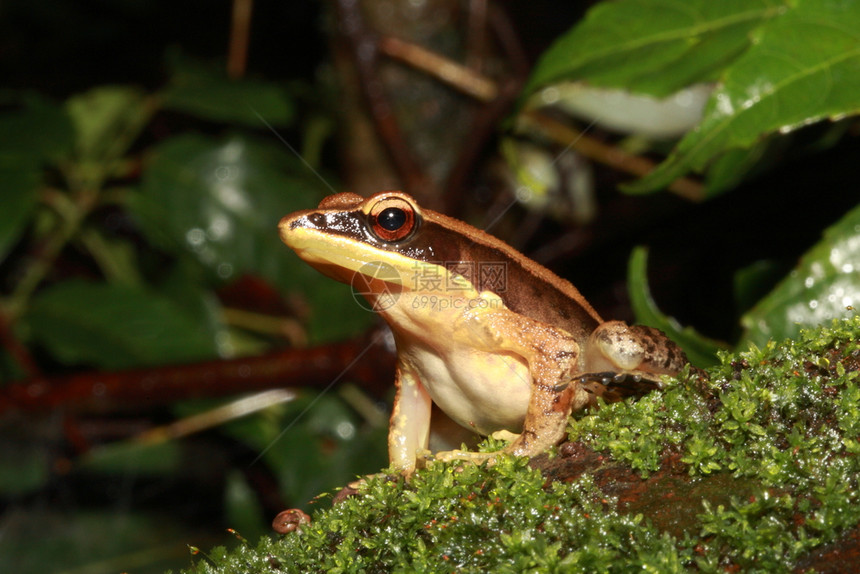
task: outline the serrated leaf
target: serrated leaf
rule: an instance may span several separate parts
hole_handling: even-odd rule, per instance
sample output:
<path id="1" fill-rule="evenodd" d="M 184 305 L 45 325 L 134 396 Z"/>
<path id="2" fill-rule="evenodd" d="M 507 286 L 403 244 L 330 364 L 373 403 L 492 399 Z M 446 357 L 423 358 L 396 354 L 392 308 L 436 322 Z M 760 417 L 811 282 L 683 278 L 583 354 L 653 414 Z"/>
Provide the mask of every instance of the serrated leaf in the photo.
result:
<path id="1" fill-rule="evenodd" d="M 823 239 L 803 255 L 797 267 L 751 310 L 742 317 L 741 322 L 745 332 L 740 344 L 745 349 L 750 341 L 761 347 L 770 339 L 796 338 L 800 329 L 824 324 L 835 318 L 847 318 L 857 313 L 856 308 L 860 306 L 860 204 L 825 231 Z"/>
<path id="2" fill-rule="evenodd" d="M 675 319 L 664 314 L 660 311 L 651 295 L 646 273 L 647 263 L 647 249 L 638 246 L 631 255 L 628 265 L 628 290 L 634 312 L 638 323 L 659 329 L 684 349 L 690 361 L 698 367 L 707 367 L 717 363 L 717 351 L 726 349 L 726 345 L 703 336 L 690 327 L 682 327 Z"/>
<path id="3" fill-rule="evenodd" d="M 624 0 L 615 2 L 604 2 L 591 9 L 584 20 L 563 36 L 543 55 L 534 70 L 525 91 L 527 95 L 546 85 L 564 80 L 585 80 L 594 86 L 621 87 L 655 96 L 665 96 L 693 83 L 712 80 L 723 67 L 750 45 L 750 31 L 781 12 L 786 3 L 773 0 L 723 0 L 717 3 L 710 0 Z"/>
<path id="4" fill-rule="evenodd" d="M 167 141 L 155 149 L 151 162 L 143 175 L 141 193 L 130 201 L 130 208 L 137 217 L 150 240 L 175 253 L 188 252 L 221 280 L 230 280 L 247 273 L 262 277 L 284 291 L 303 291 L 313 302 L 313 331 L 320 339 L 349 334 L 371 318 L 357 308 L 347 288 L 321 276 L 281 243 L 277 228 L 278 221 L 288 213 L 315 206 L 326 191 L 323 184 L 302 164 L 281 148 L 237 137 L 216 140 L 197 135 L 184 135 Z"/>
<path id="5" fill-rule="evenodd" d="M 716 157 L 733 149 L 750 147 L 767 134 L 789 131 L 816 121 L 839 118 L 860 113 L 860 4 L 838 0 L 798 0 L 792 7 L 757 30 L 752 47 L 727 69 L 721 83 L 712 95 L 701 124 L 681 141 L 674 152 L 650 175 L 626 187 L 630 192 L 647 192 L 663 187 L 691 170 L 701 171 Z"/>
<path id="6" fill-rule="evenodd" d="M 41 292 L 33 299 L 24 321 L 30 337 L 45 348 L 57 359 L 67 364 L 86 364 L 108 369 L 117 369 L 211 359 L 217 356 L 216 335 L 206 323 L 199 321 L 194 313 L 189 313 L 172 299 L 147 290 L 127 286 L 71 280 L 51 287 Z"/>

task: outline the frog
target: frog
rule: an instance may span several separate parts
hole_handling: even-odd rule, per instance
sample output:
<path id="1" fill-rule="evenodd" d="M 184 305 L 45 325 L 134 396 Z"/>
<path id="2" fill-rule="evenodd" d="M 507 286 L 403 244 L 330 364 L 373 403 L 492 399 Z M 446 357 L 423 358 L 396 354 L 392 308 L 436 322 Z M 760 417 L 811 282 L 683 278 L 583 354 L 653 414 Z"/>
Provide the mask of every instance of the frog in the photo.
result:
<path id="1" fill-rule="evenodd" d="M 460 220 L 419 206 L 415 199 L 402 191 L 382 191 L 367 198 L 347 191 L 325 197 L 316 208 L 288 214 L 278 223 L 281 238 L 302 260 L 332 279 L 351 285 L 389 326 L 396 346 L 395 395 L 387 434 L 390 467 L 408 476 L 431 460 L 467 460 L 492 464 L 501 453 L 533 458 L 563 441 L 572 412 L 664 386 L 665 375 L 678 375 L 689 362 L 681 348 L 656 328 L 613 320 L 605 321 L 572 284 L 494 236 Z M 452 450 L 431 454 L 428 449 L 433 404 L 455 422 L 481 436 L 496 436 L 510 441 L 494 453 Z"/>

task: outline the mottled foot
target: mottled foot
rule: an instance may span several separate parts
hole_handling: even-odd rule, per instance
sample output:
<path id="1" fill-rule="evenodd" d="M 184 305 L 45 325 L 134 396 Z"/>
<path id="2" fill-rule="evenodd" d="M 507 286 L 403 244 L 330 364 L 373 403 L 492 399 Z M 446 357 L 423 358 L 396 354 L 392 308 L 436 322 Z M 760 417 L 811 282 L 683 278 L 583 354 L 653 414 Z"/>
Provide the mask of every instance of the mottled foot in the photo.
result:
<path id="1" fill-rule="evenodd" d="M 434 459 L 447 462 L 454 461 L 465 461 L 477 464 L 485 463 L 489 466 L 493 465 L 497 456 L 503 453 L 511 453 L 511 446 L 521 435 L 504 429 L 494 432 L 490 435 L 492 439 L 509 443 L 506 447 L 498 451 L 492 452 L 478 452 L 459 450 L 455 450 L 439 452 L 434 455 Z"/>
<path id="2" fill-rule="evenodd" d="M 456 450 L 440 452 L 434 455 L 435 460 L 446 462 L 461 461 L 470 462 L 476 464 L 486 463 L 490 466 L 494 464 L 496 455 L 499 453 L 493 452 L 477 452 Z"/>
<path id="3" fill-rule="evenodd" d="M 503 441 L 511 443 L 515 441 L 520 436 L 518 433 L 514 433 L 505 429 L 493 432 L 490 436 L 495 440 Z"/>

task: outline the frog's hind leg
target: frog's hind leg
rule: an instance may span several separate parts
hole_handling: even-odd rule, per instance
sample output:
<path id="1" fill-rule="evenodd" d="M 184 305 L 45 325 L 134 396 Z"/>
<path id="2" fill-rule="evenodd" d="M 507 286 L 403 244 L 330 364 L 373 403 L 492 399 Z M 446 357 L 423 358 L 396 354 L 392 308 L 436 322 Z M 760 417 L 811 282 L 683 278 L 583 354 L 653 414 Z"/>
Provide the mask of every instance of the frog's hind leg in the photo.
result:
<path id="1" fill-rule="evenodd" d="M 531 394 L 524 420 L 522 433 L 503 451 L 516 455 L 533 457 L 564 440 L 570 413 L 585 406 L 589 400 L 589 395 L 574 377 L 579 369 L 580 348 L 576 339 L 568 332 L 515 313 L 508 312 L 499 314 L 495 321 L 486 323 L 496 326 L 508 336 L 495 337 L 497 346 L 523 357 L 527 363 L 532 380 Z"/>
<path id="2" fill-rule="evenodd" d="M 565 436 L 570 413 L 583 407 L 589 402 L 590 396 L 583 387 L 575 381 L 571 381 L 562 388 L 557 385 L 553 387 L 534 381 L 531 398 L 521 434 L 504 450 L 516 455 L 532 457 L 562 442 Z"/>
<path id="3" fill-rule="evenodd" d="M 510 352 L 522 358 L 527 363 L 531 380 L 531 393 L 521 432 L 502 452 L 532 457 L 561 442 L 565 435 L 569 415 L 572 410 L 581 408 L 588 403 L 589 395 L 578 383 L 575 375 L 579 368 L 580 347 L 575 338 L 565 331 L 502 308 L 498 309 L 484 309 L 474 314 L 464 313 L 462 322 L 454 327 L 472 334 L 470 343 L 476 348 L 492 352 Z M 445 460 L 465 459 L 477 462 L 486 460 L 491 462 L 496 453 L 469 453 L 454 451 L 447 453 L 438 453 L 435 458 Z"/>
<path id="4" fill-rule="evenodd" d="M 629 325 L 620 321 L 608 321 L 600 325 L 590 336 L 586 344 L 585 350 L 587 370 L 599 372 L 606 371 L 619 374 L 636 375 L 658 382 L 663 374 L 676 374 L 689 362 L 682 349 L 657 329 L 641 325 Z"/>

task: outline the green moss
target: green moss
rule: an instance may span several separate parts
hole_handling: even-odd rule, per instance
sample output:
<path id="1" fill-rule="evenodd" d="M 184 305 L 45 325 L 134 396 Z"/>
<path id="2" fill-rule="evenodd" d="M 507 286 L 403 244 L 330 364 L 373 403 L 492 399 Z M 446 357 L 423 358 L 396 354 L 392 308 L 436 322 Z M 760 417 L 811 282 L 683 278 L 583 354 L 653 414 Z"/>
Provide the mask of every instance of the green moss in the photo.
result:
<path id="1" fill-rule="evenodd" d="M 716 471 L 730 471 L 736 476 L 756 476 L 772 487 L 815 478 L 822 468 L 821 463 L 847 454 L 856 447 L 860 426 L 860 374 L 858 370 L 860 316 L 850 320 L 834 323 L 832 328 L 803 332 L 799 341 L 771 342 L 764 348 L 733 355 L 723 353 L 720 365 L 710 371 L 710 380 L 703 382 L 686 374 L 665 392 L 653 393 L 636 402 L 627 402 L 607 406 L 594 413 L 580 414 L 571 424 L 570 439 L 581 441 L 595 450 L 609 452 L 616 459 L 626 462 L 646 476 L 659 468 L 662 457 L 674 451 L 679 452 L 691 475 L 706 475 Z"/>
<path id="2" fill-rule="evenodd" d="M 288 572 L 399 572 L 494 571 L 503 572 L 579 570 L 600 571 L 609 570 L 620 555 L 631 557 L 659 572 L 678 568 L 684 560 L 670 538 L 643 524 L 642 516 L 624 516 L 606 511 L 616 503 L 600 492 L 588 477 L 571 484 L 556 483 L 547 488 L 541 473 L 528 467 L 526 460 L 505 457 L 491 470 L 471 465 L 459 471 L 449 465 L 438 464 L 417 474 L 409 484 L 380 477 L 371 478 L 361 496 L 353 497 L 314 517 L 313 523 L 298 534 L 285 536 L 282 540 L 263 539 L 256 549 L 244 545 L 227 556 L 221 551 L 196 566 L 195 572 L 268 572 L 275 562 Z"/>
<path id="3" fill-rule="evenodd" d="M 849 528 L 860 525 L 860 460 L 860 316 L 802 335 L 800 339 L 723 357 L 721 364 L 710 371 L 710 381 L 684 375 L 670 388 L 637 401 L 605 406 L 597 412 L 578 415 L 571 425 L 571 439 L 603 455 L 608 464 L 635 469 L 644 485 L 656 488 L 667 474 L 684 487 L 672 492 L 699 508 L 693 524 L 668 523 L 652 510 L 619 500 L 589 472 L 568 483 L 548 481 L 524 460 L 503 458 L 492 468 L 435 464 L 417 473 L 410 482 L 371 478 L 360 495 L 315 513 L 312 523 L 300 531 L 275 539 L 264 538 L 256 548 L 245 543 L 229 553 L 218 548 L 189 572 L 347 572 L 618 571 L 637 570 L 668 572 L 697 567 L 702 570 L 787 571 L 814 548 L 835 540 Z"/>

